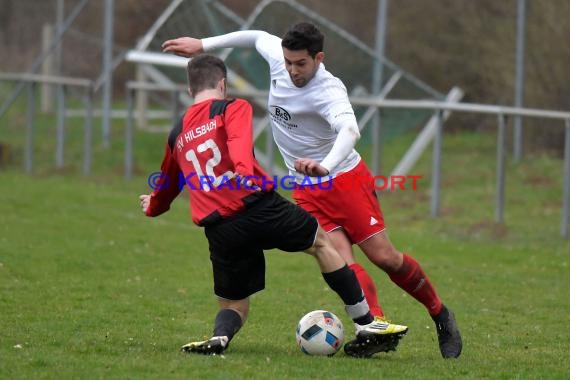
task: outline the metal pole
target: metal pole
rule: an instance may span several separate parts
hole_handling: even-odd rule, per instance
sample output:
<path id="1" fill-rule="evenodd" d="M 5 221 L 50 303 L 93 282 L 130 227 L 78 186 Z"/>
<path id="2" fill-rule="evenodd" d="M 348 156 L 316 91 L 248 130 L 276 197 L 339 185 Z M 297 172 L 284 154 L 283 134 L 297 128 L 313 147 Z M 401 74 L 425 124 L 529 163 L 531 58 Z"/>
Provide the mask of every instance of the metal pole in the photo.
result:
<path id="1" fill-rule="evenodd" d="M 41 86 L 40 107 L 41 113 L 53 112 L 53 101 L 56 87 L 51 84 L 43 83 Z M 44 24 L 42 31 L 42 51 L 47 50 L 52 43 L 55 33 L 53 25 L 49 24 Z M 44 76 L 54 75 L 55 70 L 54 55 L 48 55 L 42 65 L 41 71 Z"/>
<path id="2" fill-rule="evenodd" d="M 443 110 L 437 110 L 437 128 L 434 136 L 432 170 L 432 183 L 431 214 L 432 217 L 438 217 L 440 214 L 440 198 L 441 176 L 441 159 L 442 151 L 443 129 Z"/>
<path id="3" fill-rule="evenodd" d="M 62 35 L 64 30 L 64 22 L 65 4 L 65 0 L 57 0 L 56 9 L 56 27 L 57 35 Z M 55 71 L 56 75 L 62 75 L 62 49 L 61 38 L 60 38 L 55 48 Z"/>
<path id="4" fill-rule="evenodd" d="M 136 104 L 137 124 L 140 128 L 144 128 L 148 127 L 147 109 L 149 104 L 148 97 L 148 91 L 140 89 L 136 91 L 136 98 L 135 102 Z M 136 82 L 148 82 L 147 77 L 144 72 L 142 68 L 142 64 L 136 64 Z"/>
<path id="5" fill-rule="evenodd" d="M 172 121 L 173 127 L 177 123 L 180 117 L 180 103 L 178 98 L 179 94 L 177 90 L 173 90 L 175 91 L 172 91 L 172 112 L 173 112 L 172 117 Z"/>
<path id="6" fill-rule="evenodd" d="M 517 26 L 516 49 L 516 67 L 515 90 L 515 107 L 522 107 L 524 99 L 524 73 L 525 69 L 524 60 L 525 46 L 526 12 L 526 0 L 518 0 L 517 7 Z M 513 146 L 514 152 L 514 160 L 517 164 L 521 160 L 523 151 L 523 120 L 521 116 L 515 116 L 514 121 L 514 142 Z"/>
<path id="7" fill-rule="evenodd" d="M 203 13 L 208 24 L 211 28 L 213 32 L 212 34 L 215 35 L 223 34 L 224 33 L 224 29 L 220 27 L 220 22 L 217 22 L 217 18 L 213 15 L 211 10 L 205 0 L 200 0 L 199 3 L 200 3 L 200 7 Z M 211 3 L 211 0 L 207 0 L 208 3 Z"/>
<path id="8" fill-rule="evenodd" d="M 133 117 L 134 99 L 133 101 L 134 93 L 134 89 L 127 88 L 127 99 L 126 97 L 127 114 L 125 132 L 125 179 L 129 180 L 132 178 L 133 160 L 132 154 L 133 124 Z"/>
<path id="9" fill-rule="evenodd" d="M 86 93 L 84 99 L 85 107 L 86 111 L 85 115 L 84 136 L 84 150 L 83 173 L 84 176 L 89 176 L 91 171 L 92 153 L 92 131 L 93 109 L 93 89 L 91 85 L 86 89 Z"/>
<path id="10" fill-rule="evenodd" d="M 505 114 L 498 114 L 498 129 L 497 152 L 497 176 L 496 180 L 497 184 L 496 192 L 496 198 L 495 221 L 498 223 L 503 223 L 504 219 L 504 203 L 505 181 L 506 154 L 505 150 L 506 130 Z"/>
<path id="11" fill-rule="evenodd" d="M 26 118 L 26 138 L 25 161 L 25 170 L 28 174 L 32 172 L 33 160 L 33 125 L 34 121 L 35 99 L 35 90 L 36 84 L 31 82 L 28 86 L 28 94 Z"/>
<path id="12" fill-rule="evenodd" d="M 103 148 L 109 148 L 110 144 L 110 131 L 112 92 L 112 73 L 113 69 L 112 64 L 113 40 L 113 32 L 114 0 L 105 0 L 104 13 L 103 54 L 103 70 L 105 77 L 103 85 L 102 96 L 103 96 L 102 103 L 103 110 L 102 119 Z"/>
<path id="13" fill-rule="evenodd" d="M 564 183 L 562 209 L 561 234 L 564 239 L 568 238 L 569 234 L 570 212 L 570 119 L 566 119 L 565 124 L 565 133 L 564 156 Z"/>
<path id="14" fill-rule="evenodd" d="M 64 153 L 65 131 L 65 87 L 62 85 L 58 85 L 56 90 L 57 98 L 57 116 L 56 139 L 56 155 L 55 159 L 56 163 L 56 168 L 61 169 L 64 164 Z"/>
<path id="15" fill-rule="evenodd" d="M 62 168 L 64 164 L 65 113 L 65 89 L 63 85 L 57 85 L 55 88 L 56 96 L 58 100 L 58 111 L 57 138 L 56 161 L 56 168 Z M 62 43 L 64 28 L 64 19 L 65 7 L 64 0 L 57 0 L 56 9 L 56 27 L 57 35 L 61 36 L 58 41 L 55 47 L 54 64 L 55 62 L 55 75 L 60 76 L 62 75 Z"/>
<path id="16" fill-rule="evenodd" d="M 377 15 L 375 43 L 375 56 L 372 81 L 372 90 L 373 94 L 378 95 L 382 87 L 383 75 L 383 61 L 385 52 L 386 38 L 387 12 L 388 0 L 378 0 Z M 381 144 L 380 140 L 381 136 L 381 114 L 378 108 L 373 116 L 372 123 L 372 172 L 376 175 L 380 174 L 381 168 Z"/>

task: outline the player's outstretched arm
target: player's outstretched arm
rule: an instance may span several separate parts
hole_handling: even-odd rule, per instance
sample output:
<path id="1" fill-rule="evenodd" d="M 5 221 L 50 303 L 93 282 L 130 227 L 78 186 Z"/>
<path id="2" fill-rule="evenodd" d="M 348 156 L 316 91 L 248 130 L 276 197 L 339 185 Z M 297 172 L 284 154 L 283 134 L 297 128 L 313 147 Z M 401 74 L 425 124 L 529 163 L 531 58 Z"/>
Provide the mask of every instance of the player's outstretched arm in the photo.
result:
<path id="1" fill-rule="evenodd" d="M 334 169 L 338 165 L 347 157 L 354 148 L 360 137 L 359 129 L 356 120 L 354 123 L 346 122 L 341 126 L 334 144 L 331 150 L 321 162 L 321 166 L 330 171 Z"/>
<path id="2" fill-rule="evenodd" d="M 172 53 L 181 56 L 189 58 L 204 52 L 202 41 L 198 39 L 190 37 L 182 37 L 178 38 L 165 41 L 162 45 L 163 52 Z"/>
<path id="3" fill-rule="evenodd" d="M 244 31 L 238 31 L 216 36 L 199 39 L 188 37 L 182 37 L 165 41 L 162 46 L 163 51 L 186 57 L 191 57 L 204 52 L 209 52 L 217 49 L 228 48 L 255 48 L 258 40 L 264 37 L 272 36 L 263 31 L 253 30 L 246 30 Z M 282 54 L 279 42 L 277 44 L 280 54 Z M 281 40 L 274 36 L 272 37 L 277 39 L 275 41 Z"/>
<path id="4" fill-rule="evenodd" d="M 330 172 L 348 156 L 354 147 L 360 136 L 357 124 L 347 124 L 347 126 L 342 128 L 338 134 L 337 138 L 331 150 L 324 159 L 320 162 L 310 158 L 298 158 L 294 163 L 296 171 L 305 175 L 317 177 L 329 175 Z"/>

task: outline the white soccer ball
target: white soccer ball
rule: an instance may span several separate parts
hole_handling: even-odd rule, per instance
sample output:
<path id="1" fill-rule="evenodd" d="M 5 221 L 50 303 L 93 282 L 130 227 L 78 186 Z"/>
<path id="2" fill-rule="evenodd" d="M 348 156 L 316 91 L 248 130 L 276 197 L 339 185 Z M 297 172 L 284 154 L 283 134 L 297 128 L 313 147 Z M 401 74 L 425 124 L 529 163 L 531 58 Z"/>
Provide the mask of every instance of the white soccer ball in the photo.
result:
<path id="1" fill-rule="evenodd" d="M 341 348 L 344 341 L 344 329 L 341 320 L 334 314 L 328 311 L 322 310 L 316 310 L 308 313 L 302 317 L 298 324 L 296 331 L 296 337 L 297 343 L 303 353 L 310 355 L 332 356 Z"/>

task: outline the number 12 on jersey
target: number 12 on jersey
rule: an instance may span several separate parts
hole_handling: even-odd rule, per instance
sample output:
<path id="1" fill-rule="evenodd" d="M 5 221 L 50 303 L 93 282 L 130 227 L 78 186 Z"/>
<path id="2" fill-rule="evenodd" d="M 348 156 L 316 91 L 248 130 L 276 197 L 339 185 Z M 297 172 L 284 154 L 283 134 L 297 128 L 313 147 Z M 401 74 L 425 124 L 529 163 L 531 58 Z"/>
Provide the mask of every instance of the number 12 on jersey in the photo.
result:
<path id="1" fill-rule="evenodd" d="M 213 139 L 209 139 L 198 145 L 196 149 L 198 153 L 203 153 L 207 151 L 212 151 L 212 157 L 206 161 L 205 166 L 206 175 L 204 175 L 199 159 L 194 149 L 188 150 L 185 155 L 186 160 L 192 163 L 200 181 L 200 188 L 208 193 L 213 187 L 219 186 L 223 180 L 227 180 L 235 176 L 232 171 L 228 171 L 217 177 L 213 169 L 221 162 L 222 158 L 220 150 L 216 143 Z"/>

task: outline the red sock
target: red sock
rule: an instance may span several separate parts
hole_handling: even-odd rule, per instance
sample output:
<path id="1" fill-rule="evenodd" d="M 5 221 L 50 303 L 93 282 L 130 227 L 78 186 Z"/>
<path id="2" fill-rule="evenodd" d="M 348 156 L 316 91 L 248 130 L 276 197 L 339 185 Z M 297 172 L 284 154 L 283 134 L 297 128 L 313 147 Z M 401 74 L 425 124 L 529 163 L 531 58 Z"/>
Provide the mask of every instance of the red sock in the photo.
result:
<path id="1" fill-rule="evenodd" d="M 422 269 L 418 262 L 417 262 L 410 256 L 403 254 L 404 259 L 401 268 L 396 272 L 389 274 L 392 281 L 425 306 L 431 316 L 437 315 L 441 309 L 442 303 L 435 289 Z"/>
<path id="2" fill-rule="evenodd" d="M 375 316 L 383 317 L 384 315 L 383 311 L 379 304 L 376 287 L 373 281 L 363 267 L 357 263 L 353 263 L 348 267 L 354 272 L 361 287 L 364 293 L 365 298 L 369 306 L 371 314 Z"/>

